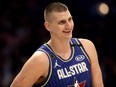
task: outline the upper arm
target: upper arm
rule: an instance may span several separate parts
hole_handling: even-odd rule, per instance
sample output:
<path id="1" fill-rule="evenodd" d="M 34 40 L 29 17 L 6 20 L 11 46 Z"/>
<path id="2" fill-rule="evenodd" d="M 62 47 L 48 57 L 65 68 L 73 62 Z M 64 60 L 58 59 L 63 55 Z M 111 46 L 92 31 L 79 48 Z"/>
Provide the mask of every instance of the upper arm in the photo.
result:
<path id="1" fill-rule="evenodd" d="M 90 40 L 84 39 L 80 39 L 80 40 L 88 55 L 90 59 L 91 65 L 92 81 L 93 87 L 103 87 L 103 84 L 102 75 L 99 63 L 98 58 L 97 52 L 95 46 Z"/>
<path id="2" fill-rule="evenodd" d="M 48 59 L 46 54 L 42 52 L 38 51 L 34 53 L 26 62 L 19 73 L 18 74 L 14 80 L 11 85 L 11 87 L 32 87 L 32 86 L 37 80 L 39 78 L 42 76 L 45 76 L 48 70 Z"/>

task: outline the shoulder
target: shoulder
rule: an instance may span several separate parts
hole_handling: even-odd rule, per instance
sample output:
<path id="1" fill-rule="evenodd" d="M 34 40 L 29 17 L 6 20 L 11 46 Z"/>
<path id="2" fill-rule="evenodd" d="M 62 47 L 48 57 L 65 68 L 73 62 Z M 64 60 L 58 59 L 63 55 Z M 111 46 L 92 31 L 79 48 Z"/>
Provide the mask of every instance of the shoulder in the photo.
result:
<path id="1" fill-rule="evenodd" d="M 88 49 L 89 48 L 90 50 L 90 47 L 95 48 L 95 46 L 93 42 L 91 40 L 83 38 L 78 38 L 78 39 L 84 47 L 84 48 Z"/>
<path id="2" fill-rule="evenodd" d="M 97 59 L 97 52 L 94 44 L 91 40 L 82 38 L 78 38 L 79 42 L 80 41 L 84 48 L 91 60 L 92 60 L 96 57 Z"/>
<path id="3" fill-rule="evenodd" d="M 77 40 L 78 44 L 80 41 L 80 43 L 84 48 L 86 50 L 91 50 L 90 47 L 92 48 L 96 48 L 95 47 L 94 43 L 90 40 L 85 38 L 71 38 Z"/>
<path id="4" fill-rule="evenodd" d="M 48 57 L 44 52 L 40 51 L 35 51 L 37 52 L 34 52 L 32 56 L 31 56 L 29 60 L 32 61 L 34 61 L 34 63 L 37 62 L 37 64 L 41 64 L 49 62 L 48 61 Z"/>
<path id="5" fill-rule="evenodd" d="M 36 73 L 37 74 L 41 76 L 44 76 L 45 74 L 45 72 L 46 74 L 49 66 L 49 61 L 47 55 L 43 52 L 39 51 L 35 51 L 37 52 L 34 52 L 32 56 L 26 61 L 25 65 L 26 67 L 30 67 L 33 72 L 35 71 Z M 44 68 L 43 69 L 43 67 L 44 67 Z"/>
<path id="6" fill-rule="evenodd" d="M 79 40 L 85 49 L 87 51 L 96 50 L 95 47 L 94 43 L 90 40 L 88 39 L 83 38 L 79 38 Z"/>

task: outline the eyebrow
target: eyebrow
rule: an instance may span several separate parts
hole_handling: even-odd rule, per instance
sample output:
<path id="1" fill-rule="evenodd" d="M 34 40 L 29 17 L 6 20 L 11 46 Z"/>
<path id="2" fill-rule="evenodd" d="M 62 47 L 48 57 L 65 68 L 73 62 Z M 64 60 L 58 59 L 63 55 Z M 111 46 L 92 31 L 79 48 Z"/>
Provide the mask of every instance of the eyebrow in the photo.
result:
<path id="1" fill-rule="evenodd" d="M 58 20 L 60 21 L 58 22 L 65 21 L 65 19 L 60 19 L 62 20 Z M 68 19 L 69 21 L 69 19 L 73 19 L 71 15 Z"/>

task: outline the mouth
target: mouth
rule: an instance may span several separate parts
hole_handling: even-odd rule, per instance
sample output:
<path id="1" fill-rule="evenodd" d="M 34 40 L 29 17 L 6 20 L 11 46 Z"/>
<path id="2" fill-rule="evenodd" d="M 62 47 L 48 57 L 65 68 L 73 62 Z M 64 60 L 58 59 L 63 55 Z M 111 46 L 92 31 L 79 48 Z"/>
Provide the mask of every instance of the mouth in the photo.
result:
<path id="1" fill-rule="evenodd" d="M 63 33 L 70 33 L 72 31 L 63 31 Z"/>

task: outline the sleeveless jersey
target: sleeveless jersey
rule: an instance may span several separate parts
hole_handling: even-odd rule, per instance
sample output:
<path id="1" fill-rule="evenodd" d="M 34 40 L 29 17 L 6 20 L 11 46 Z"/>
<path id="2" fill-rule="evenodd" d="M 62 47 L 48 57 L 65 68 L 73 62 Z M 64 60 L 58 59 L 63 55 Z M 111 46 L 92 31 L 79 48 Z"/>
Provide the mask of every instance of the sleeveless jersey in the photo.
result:
<path id="1" fill-rule="evenodd" d="M 71 38 L 70 42 L 71 50 L 71 54 L 69 59 L 67 60 L 63 60 L 60 56 L 55 53 L 54 52 L 49 45 L 45 43 L 46 44 L 44 44 L 38 49 L 36 50 L 38 51 L 42 51 L 46 53 L 49 59 L 49 71 L 48 76 L 46 82 L 40 87 L 92 87 L 91 71 L 90 64 L 90 60 L 87 54 L 79 40 L 76 38 Z"/>

